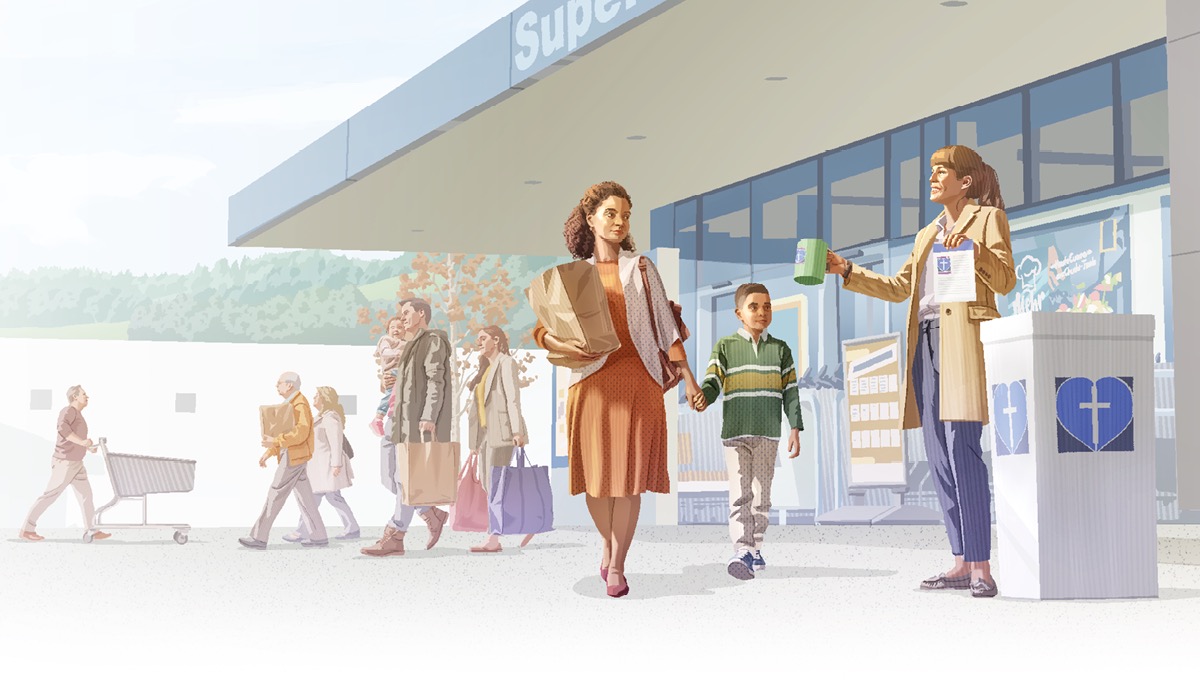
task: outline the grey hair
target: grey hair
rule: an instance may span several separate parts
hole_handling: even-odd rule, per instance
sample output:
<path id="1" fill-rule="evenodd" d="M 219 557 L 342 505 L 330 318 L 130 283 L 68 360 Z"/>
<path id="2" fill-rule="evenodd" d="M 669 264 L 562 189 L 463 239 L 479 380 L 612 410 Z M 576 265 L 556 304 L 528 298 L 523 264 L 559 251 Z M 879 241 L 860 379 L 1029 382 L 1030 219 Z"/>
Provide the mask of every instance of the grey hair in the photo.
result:
<path id="1" fill-rule="evenodd" d="M 301 381 L 299 375 L 294 372 L 286 372 L 280 375 L 280 381 L 290 383 L 295 391 L 299 391 L 301 387 Z"/>
<path id="2" fill-rule="evenodd" d="M 82 391 L 82 385 L 73 385 L 68 388 L 67 393 L 67 398 L 68 402 L 74 401 Z"/>

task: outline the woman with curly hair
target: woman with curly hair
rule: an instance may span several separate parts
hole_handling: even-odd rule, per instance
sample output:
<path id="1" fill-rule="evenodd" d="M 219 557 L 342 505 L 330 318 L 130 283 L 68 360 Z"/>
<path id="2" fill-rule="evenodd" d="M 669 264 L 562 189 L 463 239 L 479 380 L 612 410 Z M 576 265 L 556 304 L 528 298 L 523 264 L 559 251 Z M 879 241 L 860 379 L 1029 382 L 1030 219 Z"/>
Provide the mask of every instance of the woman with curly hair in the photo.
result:
<path id="1" fill-rule="evenodd" d="M 636 253 L 630 230 L 631 198 L 623 187 L 610 181 L 591 186 L 569 216 L 563 228 L 567 246 L 575 259 L 586 260 L 597 268 L 608 299 L 609 311 L 622 346 L 604 357 L 587 352 L 580 343 L 558 339 L 539 323 L 533 334 L 539 347 L 579 361 L 591 362 L 572 372 L 567 404 L 568 444 L 571 495 L 586 494 L 587 507 L 603 540 L 600 576 L 605 580 L 609 597 L 622 597 L 629 592 L 624 566 L 640 513 L 641 495 L 646 492 L 668 493 L 670 486 L 667 464 L 667 427 L 663 397 L 665 381 L 660 352 L 665 352 L 684 377 L 689 404 L 701 390 L 688 365 L 679 330 L 655 264 Z M 644 286 L 641 268 L 649 285 L 649 299 Z"/>

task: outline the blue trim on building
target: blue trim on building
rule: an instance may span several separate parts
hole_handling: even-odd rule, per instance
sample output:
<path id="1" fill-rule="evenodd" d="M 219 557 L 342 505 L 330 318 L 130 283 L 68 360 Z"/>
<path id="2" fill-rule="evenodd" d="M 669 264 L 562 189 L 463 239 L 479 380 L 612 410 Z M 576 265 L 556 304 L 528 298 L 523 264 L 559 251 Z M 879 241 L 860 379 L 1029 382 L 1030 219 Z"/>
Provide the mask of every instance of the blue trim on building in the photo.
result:
<path id="1" fill-rule="evenodd" d="M 558 398 L 557 367 L 551 366 L 551 390 L 552 394 L 551 411 L 551 433 L 551 468 L 563 468 L 568 466 L 568 457 L 565 455 L 560 456 L 558 451 L 559 447 L 557 439 L 557 418 Z"/>

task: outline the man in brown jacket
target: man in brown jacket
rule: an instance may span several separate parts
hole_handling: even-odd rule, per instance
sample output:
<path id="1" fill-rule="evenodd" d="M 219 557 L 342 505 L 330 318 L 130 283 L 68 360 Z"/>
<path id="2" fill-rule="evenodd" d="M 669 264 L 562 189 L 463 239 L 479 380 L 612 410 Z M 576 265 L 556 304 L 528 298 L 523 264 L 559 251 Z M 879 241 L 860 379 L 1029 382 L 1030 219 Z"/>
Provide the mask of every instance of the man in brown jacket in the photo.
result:
<path id="1" fill-rule="evenodd" d="M 452 388 L 451 375 L 452 349 L 446 332 L 429 328 L 432 307 L 422 299 L 409 299 L 402 304 L 400 312 L 403 328 L 412 332 L 399 362 L 393 393 L 395 405 L 389 428 L 383 439 L 384 459 L 396 459 L 395 445 L 421 441 L 429 434 L 434 442 L 450 442 L 452 408 L 448 399 Z M 396 483 L 396 512 L 385 528 L 384 535 L 375 545 L 360 550 L 363 554 L 371 556 L 404 555 L 404 538 L 414 513 L 419 513 L 430 531 L 426 549 L 430 549 L 439 541 L 448 513 L 436 507 L 415 507 L 404 504 L 404 483 Z"/>
<path id="2" fill-rule="evenodd" d="M 272 439 L 264 439 L 262 445 L 267 448 L 258 464 L 264 468 L 269 457 L 276 457 L 279 465 L 274 477 L 264 508 L 248 537 L 238 538 L 241 545 L 255 549 L 265 549 L 270 531 L 289 494 L 295 492 L 306 530 L 311 531 L 310 538 L 301 542 L 305 547 L 326 546 L 328 542 L 326 529 L 318 512 L 311 485 L 307 479 L 306 464 L 312 458 L 314 444 L 312 411 L 309 402 L 300 392 L 300 377 L 292 372 L 286 372 L 280 376 L 275 389 L 292 405 L 294 425 L 291 430 Z"/>

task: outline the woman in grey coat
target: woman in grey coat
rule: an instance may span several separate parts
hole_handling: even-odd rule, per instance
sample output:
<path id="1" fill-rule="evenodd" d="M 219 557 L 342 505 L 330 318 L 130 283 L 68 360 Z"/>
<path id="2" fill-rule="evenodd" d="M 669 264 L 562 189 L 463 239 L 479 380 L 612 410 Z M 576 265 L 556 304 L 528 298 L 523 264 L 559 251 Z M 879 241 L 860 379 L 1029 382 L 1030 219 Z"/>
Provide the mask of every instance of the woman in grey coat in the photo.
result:
<path id="1" fill-rule="evenodd" d="M 521 413 L 517 362 L 510 356 L 507 335 L 497 326 L 487 326 L 480 331 L 477 344 L 480 351 L 480 368 L 468 385 L 471 394 L 468 412 L 470 455 L 477 458 L 479 480 L 486 494 L 490 496 L 492 467 L 505 467 L 511 464 L 514 448 L 527 444 L 527 430 Z M 493 531 L 484 545 L 470 548 L 473 553 L 492 553 L 501 551 L 500 536 Z M 533 536 L 528 534 L 520 544 L 523 548 Z"/>

